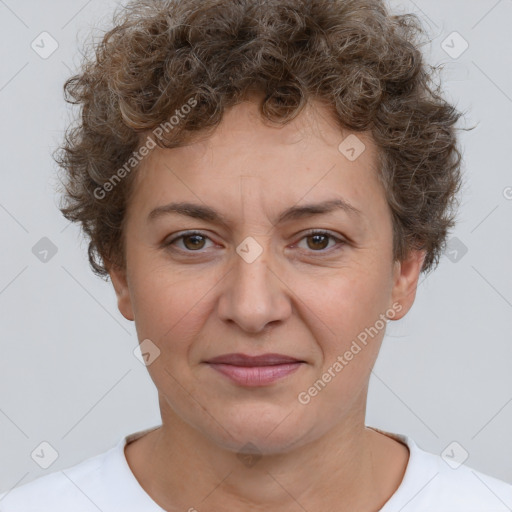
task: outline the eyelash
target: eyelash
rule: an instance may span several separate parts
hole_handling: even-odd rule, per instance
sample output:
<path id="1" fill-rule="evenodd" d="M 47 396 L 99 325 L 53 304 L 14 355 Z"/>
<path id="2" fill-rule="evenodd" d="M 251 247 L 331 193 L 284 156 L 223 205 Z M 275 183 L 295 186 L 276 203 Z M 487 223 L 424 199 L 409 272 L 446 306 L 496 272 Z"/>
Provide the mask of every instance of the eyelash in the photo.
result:
<path id="1" fill-rule="evenodd" d="M 327 231 L 313 229 L 306 232 L 299 241 L 301 241 L 306 238 L 316 235 L 323 235 L 328 237 L 338 242 L 336 247 L 329 249 L 325 249 L 317 251 L 311 250 L 308 252 L 317 253 L 323 255 L 342 248 L 347 242 L 340 238 L 335 236 L 331 233 Z M 164 247 L 169 248 L 172 250 L 177 250 L 186 253 L 192 254 L 196 253 L 201 254 L 201 250 L 194 251 L 183 249 L 176 249 L 171 247 L 175 242 L 184 238 L 190 236 L 198 235 L 206 239 L 210 239 L 209 237 L 198 231 L 188 231 L 164 243 Z"/>

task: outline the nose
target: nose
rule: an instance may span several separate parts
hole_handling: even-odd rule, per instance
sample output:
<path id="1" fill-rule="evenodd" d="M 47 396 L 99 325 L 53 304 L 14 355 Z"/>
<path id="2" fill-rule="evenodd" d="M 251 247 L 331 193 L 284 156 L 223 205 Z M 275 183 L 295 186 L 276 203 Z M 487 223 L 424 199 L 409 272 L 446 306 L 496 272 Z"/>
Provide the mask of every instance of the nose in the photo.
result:
<path id="1" fill-rule="evenodd" d="M 265 246 L 262 253 L 253 261 L 244 258 L 236 252 L 233 257 L 233 267 L 224 280 L 224 285 L 218 304 L 218 314 L 223 321 L 233 322 L 246 332 L 255 333 L 264 332 L 271 323 L 281 323 L 287 319 L 291 313 L 292 309 L 288 294 L 289 290 L 278 270 L 277 265 L 273 264 L 269 257 L 269 248 Z"/>

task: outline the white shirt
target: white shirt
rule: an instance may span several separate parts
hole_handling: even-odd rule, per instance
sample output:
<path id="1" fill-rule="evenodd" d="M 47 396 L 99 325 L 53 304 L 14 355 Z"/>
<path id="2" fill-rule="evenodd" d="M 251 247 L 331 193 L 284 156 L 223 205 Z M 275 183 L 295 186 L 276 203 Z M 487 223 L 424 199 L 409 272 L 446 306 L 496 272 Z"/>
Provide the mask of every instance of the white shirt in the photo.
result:
<path id="1" fill-rule="evenodd" d="M 87 459 L 75 466 L 40 477 L 28 483 L 0 494 L 0 512 L 161 512 L 165 510 L 156 504 L 140 485 L 128 465 L 124 451 L 126 444 L 159 427 L 160 425 L 122 437 L 116 446 L 105 452 Z M 440 456 L 421 450 L 409 436 L 389 432 L 370 427 L 407 445 L 410 452 L 408 464 L 401 484 L 379 512 L 509 512 L 512 508 L 512 485 L 463 465 L 454 469 Z"/>

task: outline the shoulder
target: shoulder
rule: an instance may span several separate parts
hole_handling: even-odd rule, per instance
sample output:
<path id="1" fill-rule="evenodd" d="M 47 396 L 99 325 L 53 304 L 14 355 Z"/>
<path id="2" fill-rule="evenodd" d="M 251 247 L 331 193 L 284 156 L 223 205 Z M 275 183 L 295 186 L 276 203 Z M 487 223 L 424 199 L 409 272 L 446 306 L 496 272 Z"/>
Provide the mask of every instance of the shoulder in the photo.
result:
<path id="1" fill-rule="evenodd" d="M 431 466 L 435 471 L 430 477 L 424 484 L 431 485 L 432 490 L 431 494 L 437 496 L 440 504 L 444 502 L 457 506 L 456 510 L 476 510 L 509 511 L 512 506 L 512 485 L 489 475 L 483 473 L 466 465 L 455 467 L 450 466 L 441 456 L 423 451 L 423 458 L 431 460 Z"/>
<path id="2" fill-rule="evenodd" d="M 0 494 L 0 512 L 57 512 L 71 510 L 75 512 L 89 512 L 98 510 L 94 500 L 102 501 L 101 493 L 102 469 L 105 461 L 112 453 L 113 449 L 90 458 L 69 468 L 54 472 L 36 479 L 30 482 Z"/>
<path id="3" fill-rule="evenodd" d="M 162 511 L 138 483 L 127 462 L 124 451 L 126 444 L 157 428 L 158 425 L 134 433 L 122 436 L 115 446 L 104 452 L 89 458 L 71 467 L 38 478 L 26 484 L 0 494 L 0 512 L 99 512 L 128 512 L 132 511 L 157 512 Z"/>
<path id="4" fill-rule="evenodd" d="M 451 449 L 441 456 L 421 449 L 411 437 L 401 434 L 394 434 L 386 433 L 408 446 L 410 453 L 409 462 L 401 484 L 395 493 L 380 512 L 394 512 L 398 510 L 405 512 L 437 512 L 441 510 L 445 512 L 509 512 L 512 508 L 512 485 L 456 461 L 458 454 Z"/>

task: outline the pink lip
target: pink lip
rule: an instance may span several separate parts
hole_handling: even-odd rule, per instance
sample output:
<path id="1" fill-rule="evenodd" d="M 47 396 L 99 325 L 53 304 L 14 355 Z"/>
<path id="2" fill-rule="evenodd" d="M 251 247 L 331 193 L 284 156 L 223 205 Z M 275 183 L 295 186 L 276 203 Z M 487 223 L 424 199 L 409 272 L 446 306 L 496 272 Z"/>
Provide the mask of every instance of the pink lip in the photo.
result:
<path id="1" fill-rule="evenodd" d="M 241 353 L 232 353 L 230 354 L 225 354 L 208 360 L 207 363 L 219 363 L 240 366 L 267 366 L 281 364 L 303 362 L 295 358 L 281 354 L 271 353 L 255 356 L 251 356 Z"/>
<path id="2" fill-rule="evenodd" d="M 213 368 L 229 378 L 238 384 L 246 386 L 259 386 L 269 384 L 290 374 L 298 369 L 304 363 L 298 362 L 290 363 L 267 366 L 237 366 L 228 364 L 216 363 L 207 363 Z"/>
<path id="3" fill-rule="evenodd" d="M 248 356 L 244 354 L 228 354 L 206 361 L 210 366 L 238 384 L 245 386 L 260 386 L 272 383 L 296 371 L 304 362 L 291 357 L 278 354 L 266 354 L 258 356 Z"/>

